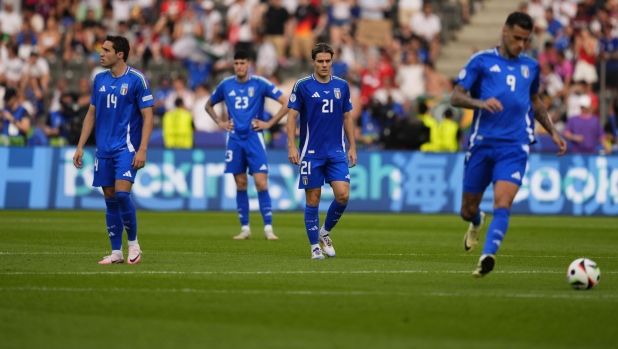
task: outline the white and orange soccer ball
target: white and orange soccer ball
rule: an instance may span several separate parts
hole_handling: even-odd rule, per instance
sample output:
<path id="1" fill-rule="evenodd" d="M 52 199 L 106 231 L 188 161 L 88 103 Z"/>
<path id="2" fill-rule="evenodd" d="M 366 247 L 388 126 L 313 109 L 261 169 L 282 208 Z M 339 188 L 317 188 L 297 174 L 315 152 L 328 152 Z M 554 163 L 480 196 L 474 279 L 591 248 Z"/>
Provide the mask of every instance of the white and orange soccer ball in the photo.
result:
<path id="1" fill-rule="evenodd" d="M 572 287 L 578 290 L 588 290 L 595 286 L 600 280 L 600 269 L 594 261 L 586 258 L 579 258 L 572 262 L 568 268 L 567 273 L 567 281 Z"/>

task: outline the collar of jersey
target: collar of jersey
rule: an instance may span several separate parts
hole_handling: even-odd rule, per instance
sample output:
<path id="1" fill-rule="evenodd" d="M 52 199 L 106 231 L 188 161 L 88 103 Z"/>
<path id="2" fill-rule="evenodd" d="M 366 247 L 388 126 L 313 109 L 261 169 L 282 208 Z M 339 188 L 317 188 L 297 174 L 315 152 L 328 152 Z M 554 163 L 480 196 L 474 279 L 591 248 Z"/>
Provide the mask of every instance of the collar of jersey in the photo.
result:
<path id="1" fill-rule="evenodd" d="M 323 83 L 316 79 L 313 73 L 311 75 L 312 79 L 319 83 L 326 84 L 324 83 Z M 330 78 L 329 82 L 333 80 L 333 76 L 331 75 L 330 74 Z"/>

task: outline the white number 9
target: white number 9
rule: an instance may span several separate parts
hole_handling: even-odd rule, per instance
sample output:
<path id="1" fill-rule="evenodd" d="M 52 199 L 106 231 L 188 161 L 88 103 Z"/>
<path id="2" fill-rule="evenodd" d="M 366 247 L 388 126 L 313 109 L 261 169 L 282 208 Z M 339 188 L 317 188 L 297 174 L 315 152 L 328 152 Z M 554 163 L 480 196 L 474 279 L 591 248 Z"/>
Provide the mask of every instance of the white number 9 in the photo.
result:
<path id="1" fill-rule="evenodd" d="M 516 79 L 514 75 L 507 75 L 506 82 L 510 87 L 511 89 L 511 91 L 515 91 Z"/>

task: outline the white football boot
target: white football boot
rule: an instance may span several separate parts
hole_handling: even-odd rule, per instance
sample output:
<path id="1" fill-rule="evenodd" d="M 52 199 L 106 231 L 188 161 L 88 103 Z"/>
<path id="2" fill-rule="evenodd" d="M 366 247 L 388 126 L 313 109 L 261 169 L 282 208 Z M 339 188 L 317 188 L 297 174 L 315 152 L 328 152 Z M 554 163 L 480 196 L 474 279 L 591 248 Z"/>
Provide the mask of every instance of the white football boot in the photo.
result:
<path id="1" fill-rule="evenodd" d="M 329 232 L 324 229 L 323 225 L 319 233 L 319 242 L 325 254 L 329 257 L 335 257 L 336 253 L 334 248 L 332 244 L 332 240 L 330 239 Z"/>
<path id="2" fill-rule="evenodd" d="M 234 235 L 234 240 L 238 240 L 249 239 L 251 238 L 251 231 L 249 227 L 247 226 L 243 226 L 241 229 L 241 233 L 235 236 Z"/>
<path id="3" fill-rule="evenodd" d="M 481 229 L 484 223 L 485 217 L 485 213 L 481 211 L 480 214 L 481 218 L 481 222 L 476 226 L 470 223 L 469 227 L 464 237 L 464 247 L 465 251 L 470 252 L 474 251 L 478 243 Z"/>

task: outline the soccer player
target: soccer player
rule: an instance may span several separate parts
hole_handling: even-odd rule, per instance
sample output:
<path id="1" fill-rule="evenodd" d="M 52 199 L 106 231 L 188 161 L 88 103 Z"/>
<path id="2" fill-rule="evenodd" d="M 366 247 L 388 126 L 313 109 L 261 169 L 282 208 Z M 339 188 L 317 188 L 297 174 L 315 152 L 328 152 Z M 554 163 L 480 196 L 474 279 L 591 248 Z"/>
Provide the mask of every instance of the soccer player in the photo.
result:
<path id="1" fill-rule="evenodd" d="M 530 111 L 533 111 L 535 119 L 546 129 L 559 149 L 558 156 L 566 152 L 566 142 L 555 129 L 539 95 L 539 65 L 537 61 L 521 53 L 533 27 L 533 19 L 523 12 L 514 12 L 508 16 L 502 31 L 502 42 L 500 46 L 474 54 L 459 74 L 451 100 L 453 106 L 475 109 L 472 132 L 469 139 L 469 147 L 465 161 L 461 215 L 470 225 L 464 237 L 464 249 L 471 253 L 478 243 L 479 233 L 486 215 L 479 208 L 484 192 L 490 181 L 494 186 L 494 202 L 493 219 L 489 227 L 483 251 L 477 267 L 472 275 L 479 278 L 494 270 L 495 256 L 508 228 L 511 205 L 520 186 L 525 173 L 530 145 L 534 140 Z"/>
<path id="2" fill-rule="evenodd" d="M 102 67 L 108 69 L 95 76 L 90 106 L 84 121 L 82 131 L 73 160 L 74 164 L 77 168 L 82 168 L 83 148 L 94 127 L 96 138 L 96 153 L 93 186 L 102 187 L 107 208 L 106 219 L 112 250 L 111 255 L 104 257 L 98 264 L 115 264 L 124 262 L 122 247 L 122 232 L 126 229 L 129 247 L 128 264 L 137 264 L 141 258 L 141 251 L 137 238 L 137 226 L 136 211 L 129 194 L 137 171 L 145 166 L 147 148 L 153 125 L 153 99 L 148 82 L 143 73 L 126 65 L 130 48 L 128 40 L 124 37 L 107 35 L 100 54 Z"/>
<path id="3" fill-rule="evenodd" d="M 290 110 L 287 121 L 288 149 L 289 162 L 300 166 L 300 177 L 299 188 L 304 189 L 306 194 L 305 225 L 311 248 L 312 259 L 325 259 L 320 244 L 329 257 L 335 257 L 335 251 L 329 234 L 341 217 L 347 206 L 350 190 L 350 181 L 349 168 L 356 166 L 357 159 L 353 120 L 350 114 L 352 107 L 349 86 L 345 80 L 331 75 L 332 60 L 334 52 L 332 47 L 324 43 L 318 43 L 313 48 L 311 54 L 314 73 L 297 81 L 293 89 L 288 105 Z M 328 210 L 324 224 L 320 228 L 318 210 L 321 194 L 321 187 L 327 182 L 333 189 L 335 197 Z M 295 143 L 296 120 L 300 114 L 300 155 Z M 344 133 L 349 143 L 349 150 L 346 159 Z"/>
<path id="4" fill-rule="evenodd" d="M 226 164 L 225 173 L 233 173 L 237 189 L 237 206 L 238 214 L 241 225 L 241 232 L 233 238 L 239 240 L 251 238 L 251 231 L 249 225 L 249 201 L 247 191 L 248 184 L 247 167 L 253 177 L 258 194 L 258 200 L 264 224 L 264 230 L 265 238 L 269 240 L 278 240 L 277 236 L 273 233 L 271 200 L 268 190 L 268 166 L 264 139 L 262 130 L 272 127 L 288 112 L 287 97 L 274 85 L 265 78 L 248 73 L 251 63 L 249 54 L 245 51 L 240 50 L 235 53 L 233 65 L 235 75 L 224 79 L 215 90 L 206 104 L 205 109 L 219 127 L 229 132 L 226 147 Z M 281 103 L 281 108 L 273 118 L 267 122 L 258 119 L 262 117 L 266 96 Z M 229 118 L 225 119 L 216 113 L 213 106 L 224 101 L 229 112 Z"/>

